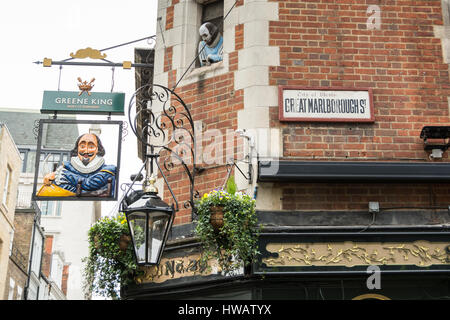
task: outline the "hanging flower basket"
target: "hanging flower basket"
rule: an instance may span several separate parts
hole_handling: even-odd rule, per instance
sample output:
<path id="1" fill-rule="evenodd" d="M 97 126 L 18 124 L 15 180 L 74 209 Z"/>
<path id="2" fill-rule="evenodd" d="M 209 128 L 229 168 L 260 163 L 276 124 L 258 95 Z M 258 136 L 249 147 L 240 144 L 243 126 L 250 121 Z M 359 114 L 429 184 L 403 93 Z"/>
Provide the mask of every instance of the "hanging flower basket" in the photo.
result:
<path id="1" fill-rule="evenodd" d="M 248 266 L 259 252 L 257 247 L 259 230 L 257 222 L 255 206 L 255 201 L 247 195 L 240 192 L 231 193 L 221 190 L 215 190 L 205 194 L 196 204 L 196 211 L 198 219 L 195 229 L 195 232 L 202 244 L 202 262 L 206 263 L 211 258 L 216 259 L 223 273 L 226 274 L 243 266 Z"/>
<path id="2" fill-rule="evenodd" d="M 121 251 L 122 252 L 126 252 L 127 248 L 128 248 L 129 244 L 131 241 L 131 236 L 126 234 L 122 234 L 119 239 L 119 248 Z"/>
<path id="3" fill-rule="evenodd" d="M 99 235 L 95 235 L 93 238 L 92 245 L 95 249 L 100 250 L 101 248 L 101 241 Z"/>
<path id="4" fill-rule="evenodd" d="M 217 232 L 223 227 L 224 223 L 224 207 L 222 206 L 213 206 L 209 209 L 211 210 L 210 222 L 214 230 Z"/>
<path id="5" fill-rule="evenodd" d="M 136 264 L 129 233 L 128 225 L 123 214 L 120 214 L 114 217 L 105 217 L 98 221 L 88 231 L 89 255 L 83 259 L 85 263 L 83 274 L 84 278 L 83 286 L 86 292 L 90 292 L 117 300 L 120 296 L 120 287 L 134 282 L 134 277 L 140 272 Z"/>

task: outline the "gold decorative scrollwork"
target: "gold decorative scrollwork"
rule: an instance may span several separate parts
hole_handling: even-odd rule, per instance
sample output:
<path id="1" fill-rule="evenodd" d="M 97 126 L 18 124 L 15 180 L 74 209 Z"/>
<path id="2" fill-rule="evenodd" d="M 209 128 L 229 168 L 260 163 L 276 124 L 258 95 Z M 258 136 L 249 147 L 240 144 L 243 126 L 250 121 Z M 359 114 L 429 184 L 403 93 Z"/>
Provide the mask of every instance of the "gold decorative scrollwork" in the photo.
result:
<path id="1" fill-rule="evenodd" d="M 361 265 L 415 265 L 421 267 L 425 267 L 437 264 L 450 264 L 449 253 L 445 250 L 449 243 L 432 243 L 425 241 L 418 241 L 411 243 L 375 243 L 371 242 L 359 243 L 350 242 L 332 243 L 269 243 L 266 248 L 268 252 L 277 253 L 279 257 L 273 258 L 266 258 L 261 261 L 269 267 L 282 266 L 342 266 L 351 267 Z"/>
<path id="2" fill-rule="evenodd" d="M 76 54 L 72 53 L 69 55 L 73 58 L 83 59 L 87 58 L 96 59 L 105 59 L 107 55 L 103 53 L 103 55 L 99 50 L 93 49 L 90 47 L 88 47 L 84 49 L 80 49 L 75 53 Z"/>
<path id="3" fill-rule="evenodd" d="M 362 294 L 364 295 L 360 295 L 352 299 L 353 300 L 368 300 L 366 299 L 375 300 L 391 300 L 391 299 L 383 295 L 377 294 Z"/>

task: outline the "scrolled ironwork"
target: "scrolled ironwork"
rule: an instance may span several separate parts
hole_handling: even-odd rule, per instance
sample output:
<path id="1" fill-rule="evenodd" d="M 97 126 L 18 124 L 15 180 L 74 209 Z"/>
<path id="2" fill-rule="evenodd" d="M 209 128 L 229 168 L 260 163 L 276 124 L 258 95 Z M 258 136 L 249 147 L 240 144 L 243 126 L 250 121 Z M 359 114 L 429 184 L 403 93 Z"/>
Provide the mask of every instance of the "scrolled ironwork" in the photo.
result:
<path id="1" fill-rule="evenodd" d="M 39 119 L 38 119 L 34 121 L 33 132 L 35 139 L 36 140 L 37 140 L 39 133 Z"/>
<path id="2" fill-rule="evenodd" d="M 128 134 L 128 123 L 127 121 L 123 121 L 122 132 L 122 141 L 125 141 L 125 139 Z"/>
<path id="3" fill-rule="evenodd" d="M 166 159 L 163 163 L 163 167 L 167 170 L 165 171 L 169 171 L 173 169 L 174 167 L 174 166 L 173 162 L 168 159 Z"/>
<path id="4" fill-rule="evenodd" d="M 155 46 L 156 45 L 156 41 L 155 37 L 149 37 L 147 40 L 147 44 L 151 46 Z M 148 58 L 145 60 L 149 60 Z"/>
<path id="5" fill-rule="evenodd" d="M 146 160 L 151 162 L 156 161 L 157 166 L 176 203 L 178 209 L 178 203 L 167 179 L 157 161 L 161 156 L 162 166 L 166 171 L 172 170 L 176 164 L 181 164 L 181 166 L 188 177 L 190 185 L 190 196 L 188 201 L 188 207 L 185 203 L 183 208 L 190 208 L 194 211 L 194 185 L 195 171 L 196 149 L 194 126 L 194 122 L 189 108 L 181 98 L 172 90 L 166 87 L 156 84 L 147 84 L 137 89 L 131 98 L 128 107 L 129 127 L 142 145 Z"/>
<path id="6" fill-rule="evenodd" d="M 121 191 L 125 192 L 125 191 L 129 190 L 134 191 L 142 190 L 142 185 L 140 182 L 139 184 L 135 183 L 136 184 L 128 183 L 122 183 L 120 186 Z"/>
<path id="7" fill-rule="evenodd" d="M 174 132 L 178 130 L 184 130 L 194 141 L 194 123 L 189 109 L 184 102 L 176 93 L 165 87 L 156 85 L 145 85 L 138 89 L 136 91 L 131 98 L 128 111 L 130 127 L 139 140 L 146 146 L 151 146 L 156 148 L 167 147 L 173 142 L 178 143 L 172 134 L 169 139 L 169 136 L 165 130 Z M 152 135 L 159 138 L 162 137 L 166 139 L 160 141 L 154 141 L 147 139 L 148 131 L 151 128 Z M 189 130 L 186 126 L 190 126 Z"/>

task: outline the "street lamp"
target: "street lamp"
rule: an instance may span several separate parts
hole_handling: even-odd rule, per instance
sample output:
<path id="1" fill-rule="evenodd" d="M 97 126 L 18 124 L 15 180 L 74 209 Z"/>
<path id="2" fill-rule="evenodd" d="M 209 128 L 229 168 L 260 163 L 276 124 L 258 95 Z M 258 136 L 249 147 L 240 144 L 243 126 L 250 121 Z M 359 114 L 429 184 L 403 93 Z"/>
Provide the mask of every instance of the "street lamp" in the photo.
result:
<path id="1" fill-rule="evenodd" d="M 174 206 L 170 206 L 160 199 L 157 188 L 155 186 L 156 179 L 153 175 L 144 185 L 142 192 L 134 193 L 124 199 L 122 204 L 122 208 L 127 220 L 131 235 L 136 258 L 138 265 L 155 265 L 159 264 L 165 243 L 172 225 L 175 214 Z"/>
<path id="2" fill-rule="evenodd" d="M 185 208 L 191 207 L 194 212 L 193 192 L 195 167 L 195 155 L 194 124 L 189 109 L 180 97 L 170 89 L 159 85 L 144 85 L 136 91 L 130 101 L 129 108 L 129 122 L 132 130 L 142 147 L 144 159 L 144 164 L 138 174 L 134 176 L 120 203 L 120 211 L 125 214 L 131 234 L 137 264 L 143 266 L 159 265 L 168 236 L 174 220 L 175 214 L 179 209 L 178 202 L 162 169 L 158 162 L 162 152 L 182 165 L 190 182 L 190 199 L 183 204 Z M 167 186 L 174 201 L 174 205 L 168 205 L 158 195 L 158 190 L 155 185 L 158 172 Z M 142 176 L 141 172 L 145 166 L 146 172 L 142 190 L 134 190 L 133 186 Z M 187 132 L 191 145 L 184 139 L 177 138 L 176 132 L 180 131 Z M 166 159 L 164 166 L 167 172 L 174 166 L 171 159 L 169 164 Z M 186 150 L 190 150 L 191 161 L 185 162 Z M 136 112 L 133 121 L 131 117 L 132 111 Z M 155 164 L 158 170 L 155 175 L 154 168 Z"/>

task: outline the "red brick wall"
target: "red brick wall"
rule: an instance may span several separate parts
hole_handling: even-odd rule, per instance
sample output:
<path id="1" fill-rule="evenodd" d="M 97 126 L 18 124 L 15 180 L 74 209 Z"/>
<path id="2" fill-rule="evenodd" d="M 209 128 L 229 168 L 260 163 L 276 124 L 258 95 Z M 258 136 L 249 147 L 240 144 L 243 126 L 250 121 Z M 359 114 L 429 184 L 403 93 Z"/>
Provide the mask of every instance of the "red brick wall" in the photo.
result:
<path id="1" fill-rule="evenodd" d="M 201 121 L 203 128 L 202 132 L 196 132 L 197 142 L 197 166 L 205 170 L 195 175 L 195 189 L 200 195 L 222 186 L 227 175 L 226 156 L 231 154 L 235 158 L 243 155 L 239 151 L 237 139 L 233 133 L 237 128 L 237 111 L 243 109 L 243 90 L 234 90 L 234 74 L 230 72 L 223 75 L 218 76 L 176 89 L 176 93 L 180 95 L 190 110 L 194 121 Z M 181 166 L 176 164 L 171 170 L 164 170 L 173 191 L 177 198 L 181 210 L 176 214 L 175 224 L 182 224 L 191 222 L 191 210 L 183 208 L 183 203 L 189 199 L 189 181 Z M 164 196 L 164 200 L 171 200 L 171 195 L 166 186 Z M 161 157 L 161 163 L 165 162 L 167 154 Z M 206 159 L 206 153 L 210 158 Z M 218 136 L 214 134 L 220 132 Z M 172 142 L 171 147 L 175 146 Z M 208 132 L 213 135 L 206 134 Z"/>
<path id="2" fill-rule="evenodd" d="M 174 16 L 174 7 L 173 5 L 166 8 L 166 20 L 165 29 L 168 30 L 172 28 L 173 28 Z"/>
<path id="3" fill-rule="evenodd" d="M 385 184 L 381 183 L 366 184 L 360 183 L 332 183 L 328 184 L 322 183 L 306 183 L 304 184 L 287 184 L 279 185 L 283 190 L 282 197 L 283 209 L 288 210 L 313 211 L 314 210 L 361 211 L 368 210 L 368 203 L 371 201 L 379 202 L 381 207 L 386 208 L 413 209 L 411 208 L 423 209 L 445 204 L 449 204 L 450 190 L 450 184 L 411 184 L 407 185 L 398 183 Z"/>
<path id="4" fill-rule="evenodd" d="M 63 270 L 62 278 L 62 282 L 61 289 L 64 294 L 67 295 L 68 284 L 69 272 L 69 265 L 64 265 Z"/>
<path id="5" fill-rule="evenodd" d="M 165 49 L 164 62 L 164 72 L 166 72 L 172 69 L 172 61 L 173 51 L 173 47 L 168 47 Z"/>
<path id="6" fill-rule="evenodd" d="M 450 94 L 448 67 L 443 61 L 441 40 L 433 35 L 433 25 L 442 25 L 441 1 L 389 1 L 389 5 L 380 4 L 382 22 L 380 30 L 367 30 L 367 7 L 375 1 L 359 1 L 357 5 L 350 1 L 278 1 L 280 21 L 270 22 L 270 44 L 280 47 L 281 67 L 270 67 L 270 85 L 287 85 L 358 88 L 367 86 L 374 89 L 375 124 L 321 124 L 307 123 L 281 126 L 290 129 L 286 134 L 291 134 L 294 126 L 294 142 L 285 137 L 285 156 L 324 157 L 378 159 L 398 158 L 427 159 L 419 135 L 423 125 L 450 124 L 447 98 Z M 273 125 L 279 125 L 275 113 L 273 113 Z"/>
<path id="7" fill-rule="evenodd" d="M 269 23 L 270 45 L 280 47 L 280 66 L 270 67 L 269 85 L 294 85 L 312 87 L 367 87 L 373 89 L 375 122 L 366 124 L 350 123 L 279 123 L 278 118 L 278 108 L 274 106 L 271 112 L 271 125 L 282 129 L 285 158 L 344 161 L 349 160 L 378 161 L 392 160 L 413 161 L 429 161 L 428 153 L 424 151 L 423 142 L 419 137 L 422 128 L 426 125 L 450 125 L 448 97 L 450 93 L 448 65 L 443 62 L 441 40 L 433 35 L 433 26 L 443 24 L 441 0 L 429 1 L 349 1 L 308 0 L 298 1 L 279 0 L 279 21 L 273 21 Z M 367 201 L 378 201 L 384 206 L 398 205 L 406 202 L 418 205 L 432 205 L 434 201 L 449 203 L 449 186 L 412 185 L 318 184 L 283 185 L 283 208 L 300 210 L 367 209 Z M 368 30 L 366 22 L 369 16 L 366 12 L 370 5 L 378 5 L 381 10 L 381 30 Z M 449 162 L 447 152 L 441 161 Z"/>
<path id="8" fill-rule="evenodd" d="M 239 146 L 242 142 L 242 138 L 234 137 L 231 132 L 237 129 L 237 112 L 244 108 L 243 90 L 234 90 L 234 73 L 238 68 L 238 50 L 243 48 L 244 29 L 242 24 L 235 27 L 235 51 L 229 53 L 229 72 L 215 77 L 210 77 L 192 84 L 176 87 L 175 92 L 179 95 L 189 108 L 194 121 L 201 121 L 203 125 L 202 132 L 196 132 L 197 139 L 203 139 L 198 141 L 197 166 L 205 170 L 195 174 L 195 189 L 200 196 L 216 188 L 222 187 L 227 176 L 226 156 L 233 153 L 235 158 L 242 157 L 242 150 Z M 178 201 L 180 210 L 176 215 L 174 224 L 183 224 L 191 222 L 191 208 L 184 208 L 184 204 L 189 198 L 189 180 L 182 167 L 176 164 L 172 169 L 166 170 L 162 164 L 163 170 Z M 177 71 L 172 69 L 172 48 L 166 48 L 164 60 L 164 71 L 168 73 L 168 88 L 175 88 L 177 81 Z M 223 153 L 212 164 L 205 163 L 204 155 L 206 148 L 214 148 L 219 142 L 221 146 L 217 149 Z M 173 7 L 178 1 L 173 0 L 171 6 L 166 9 L 166 29 L 173 28 L 174 11 Z M 214 136 L 205 136 L 204 132 L 212 132 L 218 129 L 221 133 L 221 140 L 215 140 Z M 171 194 L 166 185 L 163 199 L 169 203 L 173 203 Z M 159 163 L 163 164 L 167 157 L 163 152 Z M 172 100 L 172 104 L 178 108 L 178 113 L 182 110 L 180 105 Z M 242 0 L 235 5 L 238 6 L 243 5 Z M 219 156 L 214 153 L 209 153 L 213 156 Z M 162 120 L 168 124 L 167 119 Z M 171 147 L 175 146 L 172 142 Z"/>
<path id="9" fill-rule="evenodd" d="M 450 91 L 448 65 L 443 62 L 441 40 L 433 35 L 433 26 L 443 24 L 441 1 L 381 1 L 365 0 L 356 2 L 348 0 L 333 1 L 325 0 L 277 0 L 279 7 L 279 21 L 269 22 L 269 44 L 280 48 L 280 66 L 269 66 L 269 85 L 294 85 L 310 87 L 326 87 L 373 88 L 375 122 L 362 124 L 354 123 L 279 123 L 277 105 L 272 106 L 270 113 L 270 126 L 282 128 L 284 158 L 300 160 L 429 161 L 419 134 L 424 125 L 450 125 L 448 98 Z M 283 210 L 366 210 L 368 201 L 378 201 L 386 207 L 406 202 L 409 196 L 414 195 L 413 203 L 424 206 L 447 202 L 449 187 L 445 185 L 391 185 L 292 184 L 277 186 L 283 189 Z M 229 52 L 229 73 L 177 88 L 176 91 L 190 108 L 194 121 L 203 121 L 203 130 L 220 129 L 225 137 L 226 130 L 237 129 L 237 111 L 243 109 L 243 90 L 234 91 L 234 71 L 238 70 L 238 51 L 244 47 L 244 25 L 236 25 L 235 30 L 235 52 Z M 182 224 L 191 222 L 191 210 L 182 208 L 184 201 L 188 200 L 188 179 L 178 166 L 166 173 L 181 208 L 176 217 L 175 224 Z M 199 160 L 200 166 L 207 169 L 196 176 L 195 187 L 200 195 L 222 185 L 227 173 L 225 165 L 208 165 Z M 378 5 L 381 10 L 381 29 L 367 30 L 368 10 L 369 5 Z M 172 68 L 172 49 L 167 47 L 164 68 L 169 74 L 169 88 L 175 87 L 177 74 Z M 166 30 L 173 27 L 173 4 L 167 10 Z M 165 188 L 164 200 L 171 201 L 170 192 Z M 438 161 L 450 161 L 446 152 L 443 159 Z M 202 146 L 210 145 L 211 141 L 203 141 Z M 226 142 L 223 136 L 223 149 L 225 154 Z M 242 1 L 236 5 L 246 5 Z"/>
<path id="10" fill-rule="evenodd" d="M 51 235 L 46 235 L 45 238 L 44 248 L 42 260 L 42 274 L 43 274 L 48 278 L 50 275 L 51 269 L 51 265 L 53 248 L 53 243 L 54 237 Z"/>

